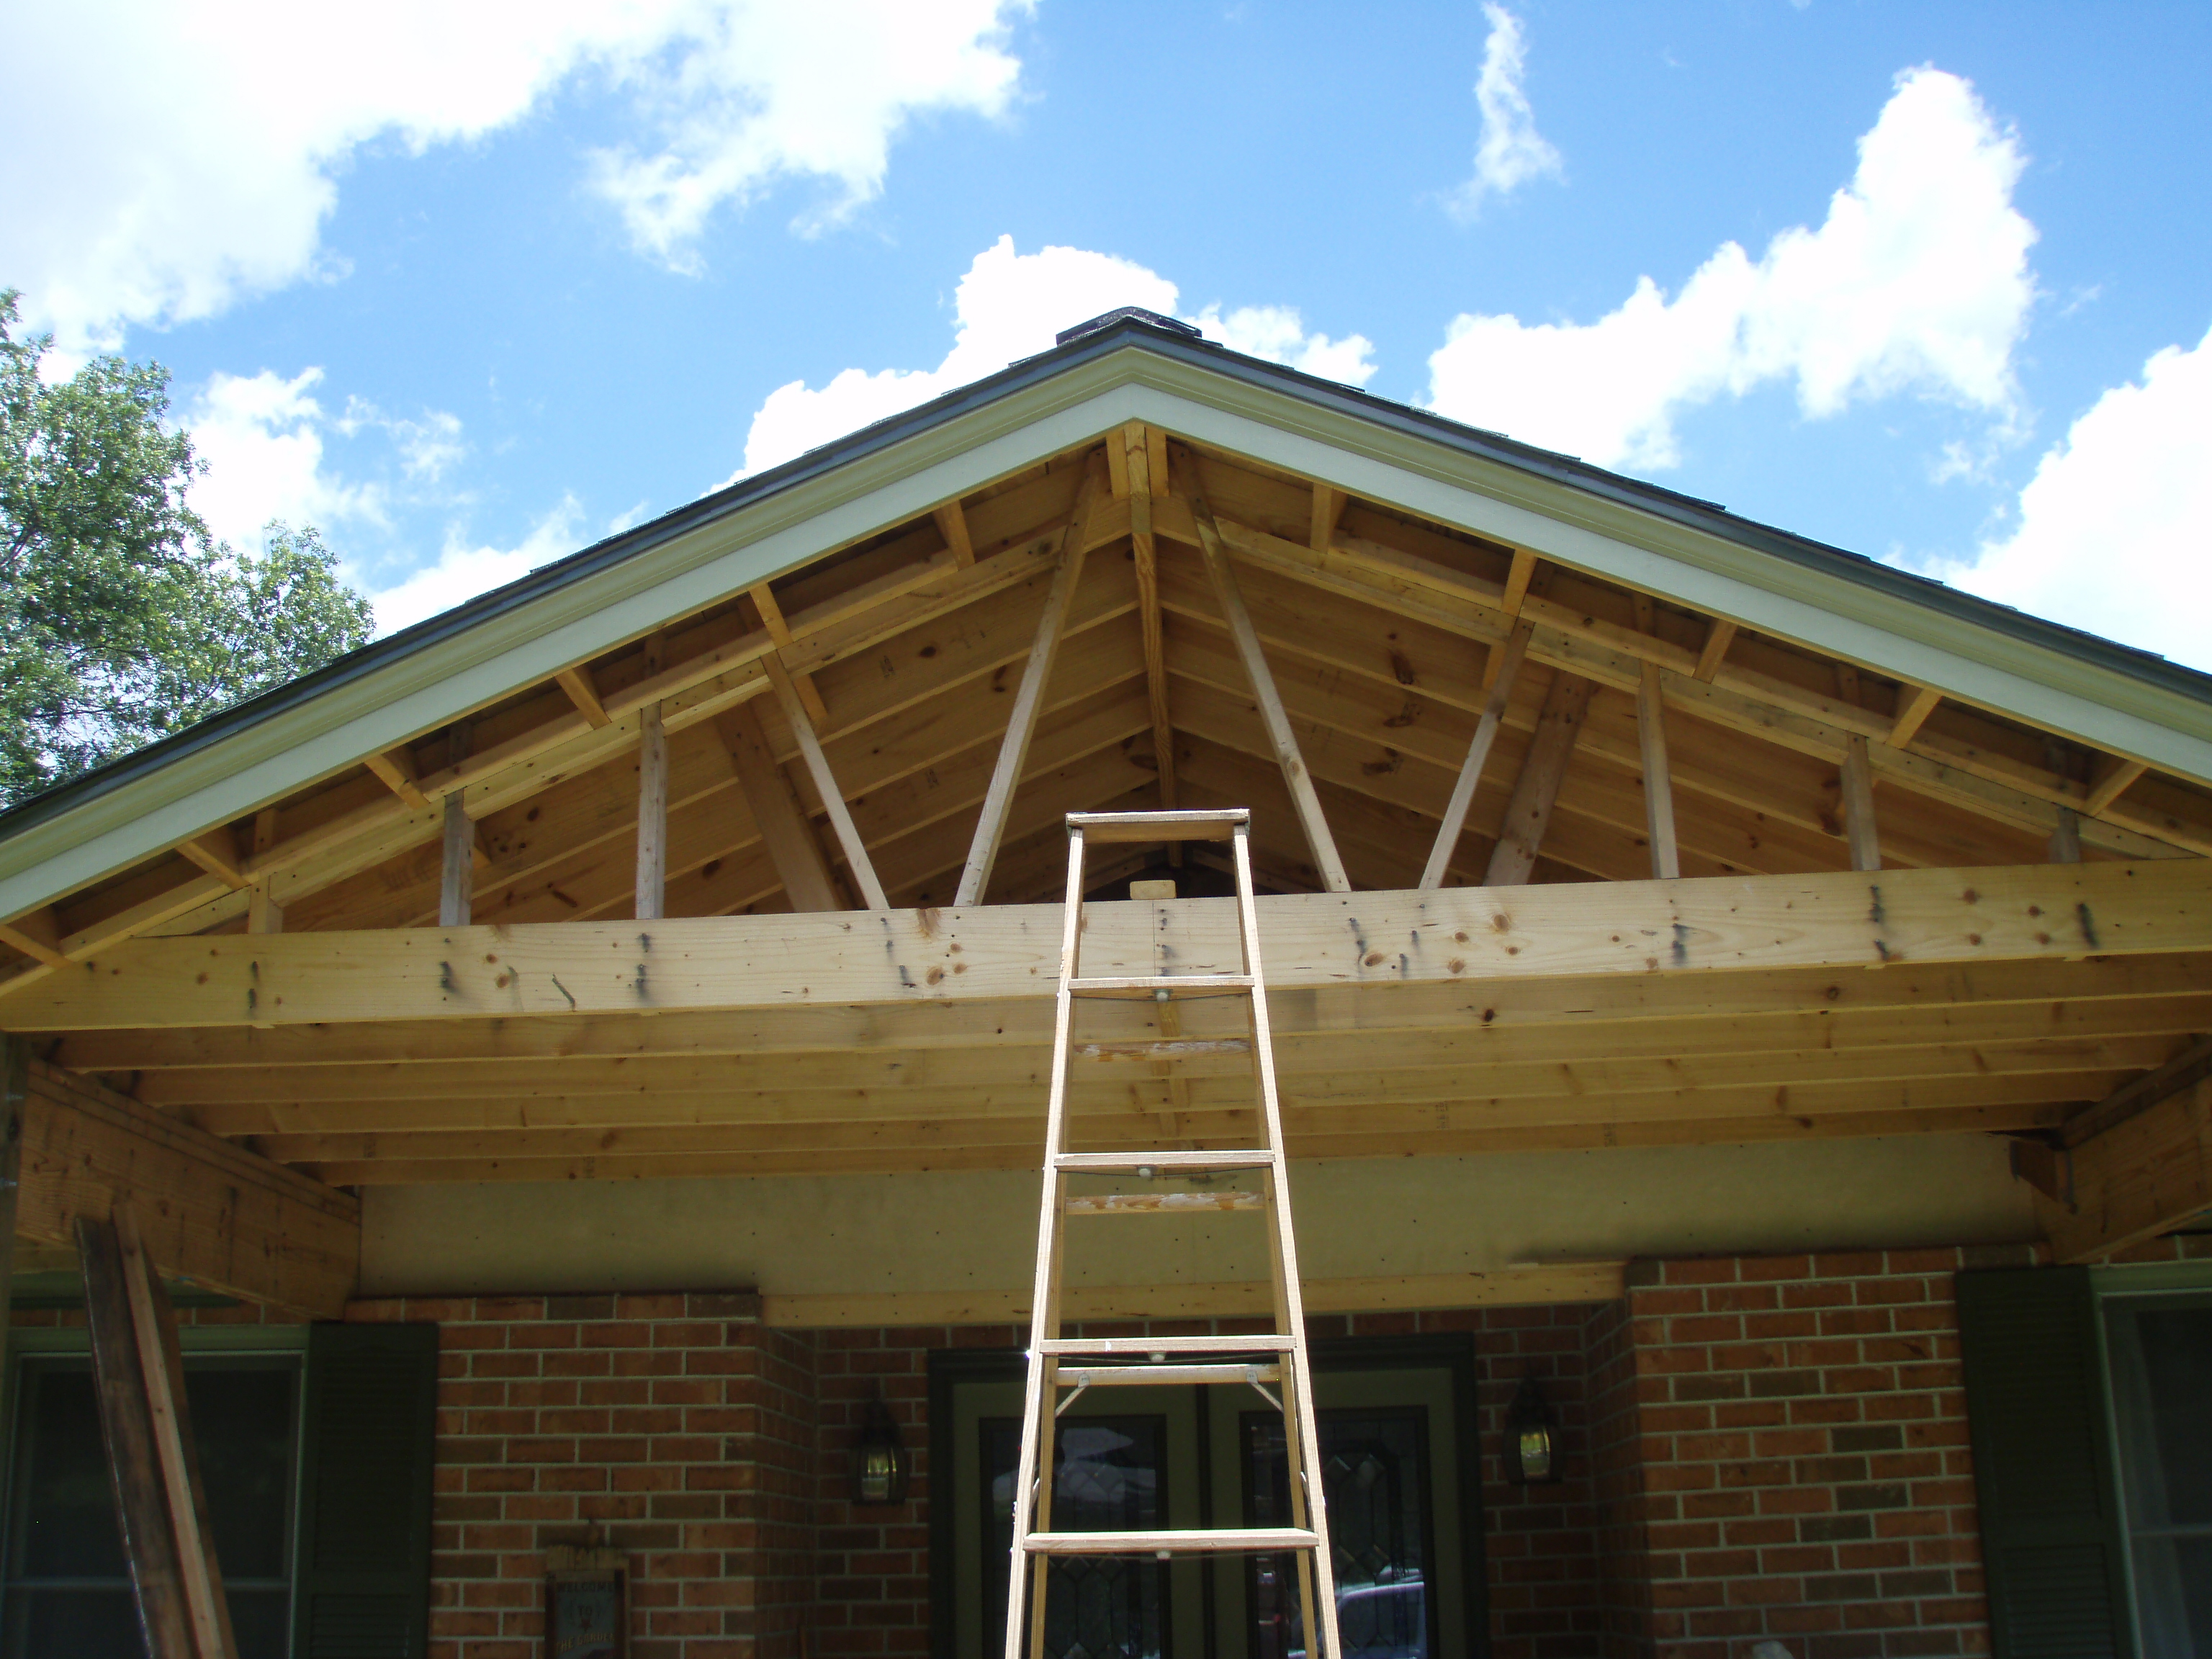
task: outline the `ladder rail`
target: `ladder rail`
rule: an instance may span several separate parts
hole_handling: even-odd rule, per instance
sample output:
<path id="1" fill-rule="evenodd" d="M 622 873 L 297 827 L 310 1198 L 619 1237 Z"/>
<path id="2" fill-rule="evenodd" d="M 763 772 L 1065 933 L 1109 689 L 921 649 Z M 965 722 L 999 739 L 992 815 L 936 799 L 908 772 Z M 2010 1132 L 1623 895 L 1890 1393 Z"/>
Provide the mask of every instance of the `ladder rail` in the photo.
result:
<path id="1" fill-rule="evenodd" d="M 1291 1552 L 1294 1556 L 1308 1650 L 1322 1659 L 1340 1659 L 1334 1580 L 1301 1284 L 1289 1203 L 1286 1158 L 1254 893 L 1247 810 L 1070 815 L 1067 880 L 1050 1082 L 1021 1448 L 1015 1476 L 1005 1659 L 1043 1659 L 1050 1562 L 1058 1556 L 1148 1553 L 1161 1555 Z M 1052 1526 L 1060 1390 L 1104 1384 L 1136 1387 L 1150 1374 L 1163 1382 L 1279 1380 L 1285 1431 L 1286 1526 L 1121 1532 L 1055 1532 Z M 1070 1174 L 1193 1172 L 1226 1169 L 1259 1174 L 1257 1201 L 1187 1206 L 1162 1203 L 1154 1212 L 1262 1208 L 1273 1212 L 1267 1235 L 1275 1333 L 1267 1336 L 1068 1339 L 1062 1334 L 1065 1218 L 1074 1208 L 1067 1191 Z M 1186 994 L 1243 996 L 1247 1000 L 1249 1054 L 1265 1146 L 1239 1150 L 1071 1154 L 1067 1098 L 1075 1051 L 1073 1026 L 1076 1000 L 1099 994 L 1153 997 L 1169 1036 L 1176 1000 Z M 1080 973 L 1085 873 L 1091 836 L 1103 842 L 1209 840 L 1232 843 L 1242 971 L 1237 974 L 1119 975 L 1087 981 Z M 1276 1361 L 1168 1365 L 1167 1356 L 1242 1353 L 1278 1355 Z M 1172 1060 L 1185 1044 L 1162 1042 L 1161 1059 Z M 1112 1364 L 1114 1355 L 1148 1363 Z"/>
<path id="2" fill-rule="evenodd" d="M 1071 1053 L 1073 999 L 1069 988 L 1079 970 L 1085 846 L 1082 830 L 1071 832 L 1060 975 L 1055 1003 L 1054 1063 L 1049 1089 L 1038 1245 L 1031 1300 L 1032 1321 L 1022 1441 L 1015 1481 L 1005 1659 L 1024 1659 L 1024 1624 L 1033 1622 L 1030 1649 L 1041 1655 L 1048 1558 L 1030 1555 L 1024 1546 L 1038 1519 L 1049 1525 L 1053 1425 L 1048 1395 L 1056 1379 L 1057 1360 L 1044 1345 L 1060 1334 L 1058 1316 L 1060 1224 L 1067 1181 L 1056 1162 L 1066 1149 L 1066 1100 Z M 1024 1595 L 1034 1606 L 1033 1621 L 1021 1618 Z"/>

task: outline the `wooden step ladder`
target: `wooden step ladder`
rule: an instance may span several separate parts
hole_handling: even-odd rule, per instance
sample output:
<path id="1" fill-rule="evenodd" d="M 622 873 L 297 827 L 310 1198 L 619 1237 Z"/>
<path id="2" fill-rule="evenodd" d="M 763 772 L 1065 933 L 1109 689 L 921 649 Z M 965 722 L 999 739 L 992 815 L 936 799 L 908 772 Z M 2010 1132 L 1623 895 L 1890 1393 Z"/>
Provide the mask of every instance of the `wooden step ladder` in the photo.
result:
<path id="1" fill-rule="evenodd" d="M 1054 1557 L 1288 1553 L 1295 1555 L 1307 1653 L 1315 1659 L 1340 1659 L 1334 1577 L 1320 1477 L 1319 1448 L 1252 879 L 1247 810 L 1068 814 L 1069 860 L 1020 1460 L 1015 1472 L 1006 1659 L 1042 1658 L 1048 1565 Z M 1284 1414 L 1290 1527 L 1142 1531 L 1055 1531 L 1051 1528 L 1055 1419 L 1087 1388 L 1175 1384 L 1250 1385 Z M 1066 1101 L 1077 1000 L 1101 997 L 1151 1000 L 1162 1007 L 1162 1039 L 1140 1047 L 1161 1061 L 1224 1050 L 1220 1042 L 1177 1042 L 1175 1003 L 1202 995 L 1246 999 L 1251 1054 L 1264 1146 L 1224 1151 L 1151 1150 L 1080 1153 L 1068 1150 Z M 1062 1222 L 1066 1214 L 1111 1212 L 1213 1215 L 1264 1211 L 1272 1267 L 1273 1334 L 1089 1339 L 1064 1336 L 1061 1320 Z M 1085 978 L 1080 969 L 1086 851 L 1089 843 L 1181 842 L 1228 842 L 1233 849 L 1242 971 Z M 1206 1176 L 1256 1173 L 1260 1192 L 1212 1195 L 1189 1205 L 1152 1194 L 1071 1195 L 1070 1176 Z"/>

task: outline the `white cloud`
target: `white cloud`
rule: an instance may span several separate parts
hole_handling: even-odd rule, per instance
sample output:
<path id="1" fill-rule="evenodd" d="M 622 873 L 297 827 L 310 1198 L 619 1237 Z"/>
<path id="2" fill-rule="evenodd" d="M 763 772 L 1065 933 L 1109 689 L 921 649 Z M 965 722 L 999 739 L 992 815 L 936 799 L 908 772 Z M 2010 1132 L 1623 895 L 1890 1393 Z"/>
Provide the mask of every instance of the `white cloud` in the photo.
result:
<path id="1" fill-rule="evenodd" d="M 583 515 L 582 505 L 570 495 L 535 525 L 520 545 L 509 549 L 468 544 L 456 538 L 448 539 L 436 563 L 416 570 L 400 582 L 371 593 L 378 636 L 387 635 L 440 613 L 477 595 L 517 579 L 574 550 Z"/>
<path id="2" fill-rule="evenodd" d="M 399 453 L 404 471 L 409 478 L 434 484 L 467 453 L 460 418 L 448 411 L 426 410 L 420 419 L 387 416 L 374 404 L 357 397 L 349 398 L 344 416 L 336 425 L 349 438 L 368 428 L 386 432 Z"/>
<path id="3" fill-rule="evenodd" d="M 288 380 L 267 369 L 248 378 L 218 373 L 186 409 L 183 421 L 208 471 L 190 488 L 189 500 L 217 538 L 239 547 L 258 547 L 262 529 L 271 519 L 326 528 L 349 519 L 380 522 L 385 515 L 383 493 L 374 485 L 349 484 L 325 471 L 324 434 L 327 419 L 311 390 L 322 380 L 322 369 L 311 368 Z"/>
<path id="4" fill-rule="evenodd" d="M 73 0 L 71 4 L 11 8 L 0 53 L 0 156 L 6 156 L 8 211 L 0 216 L 0 276 L 23 289 L 25 321 L 56 329 L 65 352 L 115 343 L 123 325 L 181 322 L 340 265 L 320 244 L 344 165 L 362 145 L 382 139 L 413 150 L 481 137 L 517 121 L 567 81 L 593 72 L 625 88 L 654 141 L 602 159 L 593 173 L 641 245 L 675 264 L 713 209 L 786 178 L 823 178 L 847 206 L 880 190 L 889 143 L 916 112 L 1003 110 L 1020 66 L 1005 50 L 1003 20 L 1025 12 L 1030 0 L 821 0 L 799 7 L 759 0 L 547 0 L 495 6 L 403 0 L 303 6 L 280 0 L 184 0 L 153 7 L 122 0 Z"/>
<path id="5" fill-rule="evenodd" d="M 723 7 L 701 17 L 672 64 L 666 55 L 638 61 L 628 72 L 655 114 L 660 148 L 643 155 L 629 145 L 596 154 L 592 186 L 618 206 L 636 246 L 680 269 L 696 264 L 691 244 L 717 206 L 747 201 L 785 178 L 814 176 L 835 182 L 840 194 L 808 222 L 830 222 L 880 193 L 891 140 L 913 117 L 942 111 L 1000 116 L 1013 95 L 1021 64 L 1006 50 L 1008 15 L 1029 11 L 1029 0 L 813 0 L 797 5 L 763 3 Z"/>
<path id="6" fill-rule="evenodd" d="M 1561 176 L 1565 168 L 1559 152 L 1537 131 L 1533 110 L 1524 88 L 1526 45 L 1520 20 L 1498 3 L 1486 3 L 1482 9 L 1490 26 L 1475 90 L 1481 120 L 1474 174 L 1455 196 L 1454 206 L 1463 214 L 1474 214 L 1486 197 L 1505 195 L 1533 179 Z"/>
<path id="7" fill-rule="evenodd" d="M 1861 139 L 1856 177 L 1832 198 L 1824 225 L 1782 232 L 1755 264 L 1735 242 L 1723 245 L 1671 301 L 1645 276 L 1620 307 L 1593 324 L 1524 324 L 1511 315 L 1462 314 L 1431 360 L 1431 404 L 1442 413 L 1606 465 L 1662 469 L 1679 460 L 1673 417 L 1683 409 L 1791 378 L 1807 418 L 1830 416 L 1855 401 L 1916 391 L 2010 419 L 2017 401 L 2011 359 L 2035 294 L 2027 255 L 2037 233 L 2011 201 L 2024 161 L 2014 137 L 1998 126 L 1965 80 L 1926 67 L 1903 73 L 1874 128 Z"/>
<path id="8" fill-rule="evenodd" d="M 1131 305 L 1173 316 L 1178 292 L 1176 284 L 1140 264 L 1109 254 L 1057 246 L 1020 255 L 1009 235 L 975 258 L 955 292 L 957 331 L 954 346 L 935 369 L 843 370 L 818 389 L 794 380 L 771 392 L 750 422 L 741 477 L 766 468 L 1052 347 L 1057 332 L 1110 310 Z M 1296 310 L 1278 307 L 1239 308 L 1224 316 L 1213 306 L 1194 320 L 1207 332 L 1237 349 L 1343 381 L 1361 384 L 1374 373 L 1370 343 L 1357 334 L 1342 340 L 1305 331 Z"/>
<path id="9" fill-rule="evenodd" d="M 2016 526 L 2010 537 L 1984 544 L 1975 561 L 1936 572 L 1966 591 L 2212 671 L 2212 644 L 2203 620 L 2212 614 L 2212 332 L 2191 349 L 2169 346 L 2148 360 L 2141 380 L 2108 390 L 2044 457 L 2020 498 Z"/>

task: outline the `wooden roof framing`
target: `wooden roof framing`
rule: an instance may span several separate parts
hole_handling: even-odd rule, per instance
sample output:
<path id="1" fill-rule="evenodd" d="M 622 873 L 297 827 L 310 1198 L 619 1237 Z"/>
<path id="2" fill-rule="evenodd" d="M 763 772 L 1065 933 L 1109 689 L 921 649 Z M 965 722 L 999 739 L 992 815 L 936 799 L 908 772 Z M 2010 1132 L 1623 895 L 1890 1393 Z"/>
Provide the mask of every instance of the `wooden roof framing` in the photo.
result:
<path id="1" fill-rule="evenodd" d="M 330 1182 L 970 1166 L 1033 1162 L 1044 1040 L 1039 1010 L 999 960 L 937 955 L 887 997 L 839 977 L 838 952 L 948 930 L 969 941 L 1056 893 L 1066 811 L 1164 805 L 1249 805 L 1261 875 L 1287 903 L 1336 904 L 1414 934 L 1475 884 L 1534 883 L 1498 916 L 1662 915 L 1619 976 L 1548 975 L 1510 957 L 1473 975 L 1322 971 L 1280 998 L 1291 1145 L 1305 1155 L 2057 1127 L 2212 1026 L 2204 921 L 2212 798 L 2204 779 L 1730 613 L 1428 514 L 1198 433 L 1118 421 L 570 659 L 485 694 L 270 799 L 240 793 L 230 816 L 135 862 L 48 892 L 0 924 L 0 1027 L 35 1035 L 48 1060 Z M 1076 1108 L 1109 1141 L 1118 1118 L 1197 1140 L 1239 1132 L 1224 1058 L 1174 1095 L 1147 1065 L 1100 1067 Z M 1820 881 L 1821 904 L 1875 921 L 1796 952 L 1784 926 L 1723 963 L 1683 934 Z M 782 986 L 753 1003 L 686 1000 L 698 919 L 749 915 L 727 938 Z M 1956 904 L 1961 870 L 2019 901 L 1984 938 L 1956 920 L 1909 940 L 1881 924 L 1884 906 Z M 1138 1046 L 1163 1034 L 1148 1010 L 1108 1013 L 1108 1036 Z M 1182 1008 L 1183 1036 L 1215 1037 L 1219 1010 Z M 440 927 L 464 876 L 471 928 Z M 1619 883 L 1546 912 L 1552 888 Z M 665 748 L 641 785 L 649 726 Z M 1110 880 L 1158 860 L 1136 848 Z"/>

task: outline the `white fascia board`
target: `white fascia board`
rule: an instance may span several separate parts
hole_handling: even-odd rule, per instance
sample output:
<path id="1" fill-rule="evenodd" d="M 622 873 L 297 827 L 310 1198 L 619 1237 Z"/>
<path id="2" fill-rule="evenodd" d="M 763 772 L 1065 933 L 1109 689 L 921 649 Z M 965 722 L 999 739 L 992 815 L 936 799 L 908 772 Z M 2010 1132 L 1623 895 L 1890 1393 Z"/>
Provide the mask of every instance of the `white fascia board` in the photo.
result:
<path id="1" fill-rule="evenodd" d="M 1152 357 L 1135 416 L 1188 437 L 1540 555 L 1807 646 L 2187 777 L 2212 782 L 2212 704 L 1870 587 L 1529 473 L 1291 398 Z"/>

